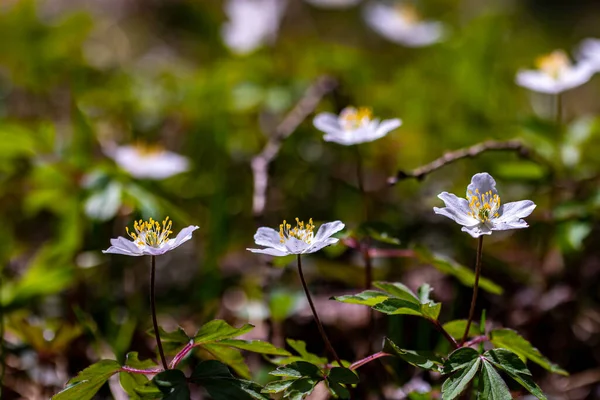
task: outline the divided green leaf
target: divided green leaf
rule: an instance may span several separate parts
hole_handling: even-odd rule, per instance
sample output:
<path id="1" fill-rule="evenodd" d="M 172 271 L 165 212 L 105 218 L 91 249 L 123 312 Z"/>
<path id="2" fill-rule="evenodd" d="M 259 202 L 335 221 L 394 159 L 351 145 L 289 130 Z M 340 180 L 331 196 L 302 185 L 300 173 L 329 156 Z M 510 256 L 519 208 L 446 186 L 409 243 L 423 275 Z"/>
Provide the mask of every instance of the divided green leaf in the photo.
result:
<path id="1" fill-rule="evenodd" d="M 477 357 L 466 363 L 461 365 L 461 367 L 456 369 L 454 374 L 447 378 L 442 387 L 442 400 L 452 400 L 461 395 L 478 371 L 481 364 L 481 359 Z"/>
<path id="2" fill-rule="evenodd" d="M 144 387 L 148 384 L 149 380 L 144 374 L 121 372 L 119 374 L 120 383 L 122 387 L 129 396 L 130 399 L 137 400 L 143 398 L 140 392 L 144 392 Z M 153 361 L 149 360 L 139 361 L 137 352 L 131 352 L 126 355 L 126 361 L 125 365 L 132 368 L 145 370 L 159 368 Z"/>
<path id="3" fill-rule="evenodd" d="M 169 369 L 158 374 L 151 380 L 163 395 L 162 399 L 175 400 L 190 400 L 190 392 L 185 374 L 181 370 Z"/>
<path id="4" fill-rule="evenodd" d="M 262 393 L 263 388 L 259 385 L 250 381 L 234 378 L 225 364 L 215 360 L 209 360 L 199 363 L 190 377 L 190 381 L 204 387 L 214 400 L 267 400 L 270 398 Z"/>
<path id="5" fill-rule="evenodd" d="M 512 396 L 505 382 L 492 365 L 486 360 L 484 360 L 482 365 L 481 378 L 482 389 L 481 396 L 482 399 L 497 400 L 512 400 Z"/>
<path id="6" fill-rule="evenodd" d="M 518 355 L 511 351 L 506 349 L 493 349 L 488 351 L 484 355 L 485 359 L 487 360 L 497 368 L 503 371 L 540 400 L 545 400 L 546 397 L 538 386 L 533 380 L 530 372 L 527 368 L 525 364 Z"/>
<path id="7" fill-rule="evenodd" d="M 384 338 L 384 343 L 383 352 L 397 356 L 412 365 L 424 369 L 439 372 L 441 371 L 442 361 L 438 356 L 430 352 L 409 350 L 399 348 L 395 343 L 388 338 Z"/>
<path id="8" fill-rule="evenodd" d="M 67 383 L 67 387 L 52 397 L 52 400 L 90 400 L 106 382 L 109 378 L 120 370 L 121 366 L 115 360 L 102 360 L 88 367 L 80 372 L 77 376 L 73 378 Z"/>
<path id="9" fill-rule="evenodd" d="M 495 347 L 507 349 L 515 353 L 523 360 L 529 360 L 537 364 L 551 372 L 566 376 L 568 375 L 568 372 L 553 363 L 541 354 L 537 348 L 533 347 L 531 343 L 521 336 L 516 331 L 509 329 L 498 329 L 490 331 L 490 341 Z"/>

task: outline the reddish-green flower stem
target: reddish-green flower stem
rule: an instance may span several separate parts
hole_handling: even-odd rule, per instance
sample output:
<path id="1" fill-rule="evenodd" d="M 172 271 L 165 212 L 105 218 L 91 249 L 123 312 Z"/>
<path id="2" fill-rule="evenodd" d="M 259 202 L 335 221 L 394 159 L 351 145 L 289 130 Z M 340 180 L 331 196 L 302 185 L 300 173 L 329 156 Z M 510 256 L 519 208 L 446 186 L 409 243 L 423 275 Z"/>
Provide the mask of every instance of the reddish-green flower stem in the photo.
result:
<path id="1" fill-rule="evenodd" d="M 307 299 L 309 303 L 311 310 L 319 331 L 326 346 L 328 350 L 335 360 L 338 362 L 339 366 L 343 366 L 341 360 L 335 351 L 325 332 L 317 313 L 316 309 L 314 305 L 303 274 L 301 259 L 301 255 L 298 253 L 297 258 L 298 269 L 301 280 L 302 285 Z"/>
<path id="2" fill-rule="evenodd" d="M 468 347 L 484 342 L 489 341 L 489 339 L 487 336 L 483 335 L 482 336 L 478 336 L 469 341 L 464 343 L 462 346 L 463 347 Z"/>
<path id="3" fill-rule="evenodd" d="M 164 371 L 163 370 L 159 368 L 145 369 L 140 369 L 134 368 L 127 366 L 122 366 L 119 371 L 136 374 L 153 375 L 154 375 Z"/>
<path id="4" fill-rule="evenodd" d="M 350 365 L 349 369 L 351 370 L 355 370 L 368 363 L 379 358 L 390 356 L 392 356 L 392 355 L 382 351 L 377 353 L 376 353 L 357 361 Z"/>
<path id="5" fill-rule="evenodd" d="M 476 262 L 475 281 L 474 280 L 473 294 L 470 309 L 469 315 L 465 331 L 460 343 L 464 344 L 468 336 L 469 331 L 474 315 L 475 307 L 477 298 L 479 281 L 480 274 L 481 268 L 482 248 L 483 244 L 483 236 L 479 236 L 478 241 Z"/>
<path id="6" fill-rule="evenodd" d="M 460 347 L 456 340 L 446 331 L 438 320 L 430 319 L 428 319 L 434 326 L 448 341 L 453 347 L 455 349 L 459 348 Z"/>
<path id="7" fill-rule="evenodd" d="M 164 353 L 160 337 L 156 314 L 155 289 L 155 271 L 156 267 L 155 256 L 151 257 L 152 262 L 151 271 L 150 294 L 151 306 L 152 318 L 155 336 L 161 360 L 164 370 L 168 370 L 168 367 Z"/>

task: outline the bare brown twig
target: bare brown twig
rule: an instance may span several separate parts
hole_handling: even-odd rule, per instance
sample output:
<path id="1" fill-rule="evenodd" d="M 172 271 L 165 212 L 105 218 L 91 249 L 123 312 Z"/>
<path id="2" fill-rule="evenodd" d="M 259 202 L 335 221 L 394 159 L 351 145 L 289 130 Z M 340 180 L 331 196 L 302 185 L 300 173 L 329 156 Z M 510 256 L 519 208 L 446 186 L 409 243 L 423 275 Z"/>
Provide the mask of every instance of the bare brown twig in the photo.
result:
<path id="1" fill-rule="evenodd" d="M 516 140 L 502 141 L 490 140 L 468 147 L 445 153 L 443 156 L 430 163 L 410 171 L 398 171 L 396 175 L 388 178 L 388 185 L 394 185 L 400 181 L 413 178 L 418 180 L 422 180 L 429 174 L 449 164 L 464 158 L 472 158 L 486 152 L 495 151 L 510 151 L 518 153 L 522 157 L 546 166 L 550 167 L 548 163 L 520 141 Z"/>
<path id="2" fill-rule="evenodd" d="M 304 95 L 291 111 L 284 118 L 274 131 L 262 151 L 252 159 L 251 164 L 253 175 L 254 184 L 253 203 L 253 214 L 256 216 L 262 216 L 266 203 L 266 195 L 268 184 L 268 169 L 270 164 L 279 152 L 283 141 L 293 133 L 296 129 L 314 110 L 322 98 L 337 87 L 337 83 L 333 78 L 326 76 L 321 76 L 308 88 Z"/>

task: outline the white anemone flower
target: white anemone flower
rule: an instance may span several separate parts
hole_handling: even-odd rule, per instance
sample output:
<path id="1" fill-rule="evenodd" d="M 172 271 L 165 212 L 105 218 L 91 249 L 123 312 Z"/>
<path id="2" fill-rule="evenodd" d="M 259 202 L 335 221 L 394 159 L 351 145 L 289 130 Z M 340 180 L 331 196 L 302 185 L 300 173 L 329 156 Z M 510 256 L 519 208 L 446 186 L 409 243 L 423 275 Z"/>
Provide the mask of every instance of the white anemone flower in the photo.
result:
<path id="1" fill-rule="evenodd" d="M 131 238 L 131 240 L 124 237 L 119 237 L 115 239 L 111 239 L 111 246 L 107 250 L 103 250 L 104 253 L 118 254 L 132 256 L 145 256 L 143 255 L 156 256 L 161 255 L 178 247 L 192 238 L 192 233 L 200 227 L 196 226 L 189 226 L 181 230 L 175 238 L 168 238 L 171 234 L 172 221 L 167 217 L 161 224 L 151 218 L 147 221 L 140 220 L 134 222 L 134 228 L 135 232 L 131 232 L 126 228 L 128 234 Z"/>
<path id="2" fill-rule="evenodd" d="M 372 111 L 368 108 L 362 107 L 357 109 L 353 107 L 347 107 L 342 110 L 339 116 L 326 112 L 316 115 L 313 121 L 314 126 L 325 133 L 323 139 L 326 141 L 335 142 L 344 145 L 351 145 L 373 141 L 385 136 L 391 131 L 401 126 L 402 122 L 400 119 L 392 119 L 380 121 L 372 118 Z"/>
<path id="3" fill-rule="evenodd" d="M 598 72 L 600 71 L 600 39 L 591 38 L 587 38 L 581 43 L 579 50 L 579 57 L 580 61 L 589 63 L 590 67 L 593 71 Z"/>
<path id="4" fill-rule="evenodd" d="M 548 55 L 541 57 L 536 60 L 537 70 L 520 70 L 516 76 L 516 83 L 521 86 L 536 92 L 551 94 L 558 94 L 579 86 L 590 80 L 593 74 L 593 70 L 589 62 L 582 61 L 573 65 L 565 52 L 561 50 L 556 50 Z"/>
<path id="5" fill-rule="evenodd" d="M 130 145 L 118 146 L 106 151 L 107 155 L 111 157 L 121 168 L 135 178 L 161 180 L 189 170 L 189 160 L 185 157 L 173 152 L 168 151 L 157 145 L 148 145 L 140 142 L 134 145 Z"/>
<path id="6" fill-rule="evenodd" d="M 446 208 L 434 208 L 434 213 L 448 217 L 463 226 L 461 230 L 476 238 L 482 235 L 491 235 L 493 231 L 499 231 L 525 228 L 529 225 L 522 219 L 530 215 L 536 206 L 531 200 L 525 200 L 501 204 L 500 198 L 496 189 L 496 181 L 487 173 L 478 173 L 473 176 L 470 184 L 467 189 L 467 199 L 461 198 L 451 193 L 443 192 L 437 196 L 445 202 Z"/>
<path id="7" fill-rule="evenodd" d="M 225 43 L 230 49 L 234 53 L 243 55 L 251 52 L 266 43 L 272 42 L 276 39 L 281 19 L 286 7 L 286 0 L 228 0 L 225 5 L 225 12 L 228 18 L 228 22 L 223 25 L 222 32 L 222 36 Z"/>
<path id="8" fill-rule="evenodd" d="M 414 7 L 404 2 L 401 2 L 395 5 L 383 3 L 371 3 L 366 6 L 364 10 L 364 17 L 366 22 L 372 29 L 385 38 L 393 42 L 409 47 L 423 47 L 431 45 L 440 41 L 444 38 L 445 32 L 443 24 L 437 21 L 421 20 Z"/>
<path id="9" fill-rule="evenodd" d="M 317 7 L 335 9 L 339 9 L 351 7 L 356 5 L 362 0 L 304 0 L 307 2 Z"/>
<path id="10" fill-rule="evenodd" d="M 343 229 L 345 225 L 340 221 L 329 222 L 321 225 L 316 234 L 314 234 L 314 225 L 311 218 L 307 224 L 296 218 L 297 225 L 294 228 L 284 220 L 280 226 L 279 231 L 266 227 L 260 227 L 254 236 L 255 244 L 266 247 L 262 249 L 247 248 L 254 253 L 260 253 L 275 256 L 285 256 L 293 254 L 304 254 L 313 253 L 329 245 L 337 243 L 339 239 L 330 237 L 334 234 Z"/>

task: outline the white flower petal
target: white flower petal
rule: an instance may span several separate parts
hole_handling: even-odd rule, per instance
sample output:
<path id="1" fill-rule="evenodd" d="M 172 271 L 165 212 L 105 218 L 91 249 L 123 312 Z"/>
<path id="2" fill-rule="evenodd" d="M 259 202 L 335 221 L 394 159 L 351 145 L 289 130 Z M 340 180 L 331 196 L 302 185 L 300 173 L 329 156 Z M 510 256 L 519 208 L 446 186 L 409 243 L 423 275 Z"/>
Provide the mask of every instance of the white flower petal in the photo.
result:
<path id="1" fill-rule="evenodd" d="M 135 178 L 146 179 L 164 179 L 186 171 L 190 168 L 189 161 L 186 157 L 180 155 L 166 150 L 161 151 L 149 152 L 134 146 L 125 145 L 114 148 L 107 151 L 107 155 L 114 159 L 121 169 L 125 171 Z"/>
<path id="2" fill-rule="evenodd" d="M 345 228 L 345 224 L 338 220 L 337 221 L 329 222 L 321 225 L 316 234 L 313 240 L 313 243 L 319 242 L 324 240 L 328 238 L 334 234 Z"/>
<path id="3" fill-rule="evenodd" d="M 509 222 L 523 218 L 527 217 L 532 213 L 536 206 L 534 202 L 530 200 L 521 200 L 523 201 L 512 202 L 501 205 L 499 212 L 499 217 L 494 220 L 496 222 Z"/>
<path id="4" fill-rule="evenodd" d="M 272 248 L 258 249 L 251 248 L 247 248 L 247 250 L 252 252 L 255 253 L 265 254 L 273 256 L 285 256 L 291 254 L 291 253 Z"/>
<path id="5" fill-rule="evenodd" d="M 123 237 L 119 237 L 115 239 L 111 239 L 112 246 L 108 249 L 102 252 L 106 253 L 121 254 L 133 256 L 139 256 L 143 255 L 141 249 L 133 242 Z"/>
<path id="6" fill-rule="evenodd" d="M 586 38 L 582 43 L 579 50 L 579 59 L 588 62 L 593 70 L 596 72 L 600 71 L 600 39 Z"/>
<path id="7" fill-rule="evenodd" d="M 376 129 L 376 134 L 377 138 L 385 136 L 388 133 L 402 125 L 402 121 L 399 119 L 391 119 L 387 120 L 383 120 Z"/>
<path id="8" fill-rule="evenodd" d="M 192 238 L 192 233 L 200 227 L 197 226 L 189 226 L 187 227 L 182 229 L 175 238 L 172 243 L 169 243 L 170 250 L 174 249 L 178 247 Z"/>
<path id="9" fill-rule="evenodd" d="M 469 215 L 470 210 L 466 199 L 460 198 L 453 194 L 447 192 L 443 192 L 437 197 L 443 200 L 446 206 L 445 208 L 434 207 L 433 209 L 436 214 L 445 216 L 464 226 L 473 226 L 479 224 L 478 220 Z"/>
<path id="10" fill-rule="evenodd" d="M 469 227 L 465 226 L 461 227 L 461 231 L 469 233 L 472 237 L 477 238 L 482 235 L 490 235 L 492 234 L 492 230 L 485 224 L 477 224 L 479 225 Z"/>
<path id="11" fill-rule="evenodd" d="M 525 221 L 521 219 L 517 219 L 519 220 L 514 220 L 505 222 L 501 222 L 493 221 L 492 222 L 493 225 L 492 230 L 497 231 L 528 228 L 527 227 L 529 226 L 526 221 Z"/>
<path id="12" fill-rule="evenodd" d="M 141 256 L 144 254 L 138 253 L 133 253 L 128 250 L 120 248 L 120 247 L 111 246 L 106 250 L 102 250 L 103 253 L 108 254 L 115 254 L 131 256 Z"/>
<path id="13" fill-rule="evenodd" d="M 574 66 L 570 66 L 566 71 L 561 73 L 557 78 L 555 78 L 540 70 L 520 70 L 516 76 L 516 84 L 537 92 L 549 94 L 557 94 L 572 89 L 581 85 L 590 80 L 594 72 L 594 68 L 592 64 L 584 60 Z"/>
<path id="14" fill-rule="evenodd" d="M 290 237 L 285 241 L 285 246 L 288 252 L 294 254 L 301 254 L 305 252 L 310 246 L 311 245 L 307 243 L 294 237 Z"/>
<path id="15" fill-rule="evenodd" d="M 260 227 L 257 231 L 254 236 L 255 243 L 260 246 L 271 247 L 276 248 L 281 250 L 285 250 L 285 246 L 281 242 L 281 238 L 279 232 L 271 228 L 265 227 Z"/>
<path id="16" fill-rule="evenodd" d="M 304 252 L 308 253 L 313 253 L 318 251 L 327 246 L 337 243 L 340 240 L 336 238 L 328 238 L 324 240 L 319 242 L 314 243 L 310 246 L 311 247 Z"/>
<path id="17" fill-rule="evenodd" d="M 478 173 L 473 176 L 471 182 L 467 188 L 467 199 L 471 194 L 475 195 L 478 189 L 479 194 L 484 194 L 491 190 L 493 196 L 498 194 L 496 187 L 496 183 L 492 176 L 487 173 Z"/>
<path id="18" fill-rule="evenodd" d="M 325 8 L 334 9 L 338 9 L 347 8 L 357 4 L 362 0 L 305 0 L 309 3 L 315 6 Z"/>
<path id="19" fill-rule="evenodd" d="M 326 133 L 335 134 L 344 132 L 339 122 L 337 115 L 328 112 L 324 112 L 316 115 L 313 121 L 313 125 L 318 129 Z"/>

